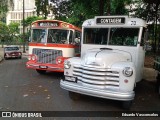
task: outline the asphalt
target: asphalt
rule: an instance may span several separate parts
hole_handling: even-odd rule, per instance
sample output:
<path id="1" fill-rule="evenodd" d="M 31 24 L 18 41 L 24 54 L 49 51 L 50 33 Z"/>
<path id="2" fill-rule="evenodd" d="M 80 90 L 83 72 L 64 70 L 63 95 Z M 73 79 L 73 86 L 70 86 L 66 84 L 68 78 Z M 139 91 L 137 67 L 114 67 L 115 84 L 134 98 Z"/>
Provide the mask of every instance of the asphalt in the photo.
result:
<path id="1" fill-rule="evenodd" d="M 156 72 L 153 68 L 149 68 L 145 67 L 144 70 L 143 79 L 149 81 L 154 81 L 152 82 L 156 81 L 157 71 Z M 0 47 L 0 61 L 1 63 L 4 59 L 3 57 L 4 51 L 3 53 L 3 48 Z M 26 53 L 22 53 L 23 58 L 24 57 L 27 57 L 28 55 L 28 51 L 24 52 Z"/>

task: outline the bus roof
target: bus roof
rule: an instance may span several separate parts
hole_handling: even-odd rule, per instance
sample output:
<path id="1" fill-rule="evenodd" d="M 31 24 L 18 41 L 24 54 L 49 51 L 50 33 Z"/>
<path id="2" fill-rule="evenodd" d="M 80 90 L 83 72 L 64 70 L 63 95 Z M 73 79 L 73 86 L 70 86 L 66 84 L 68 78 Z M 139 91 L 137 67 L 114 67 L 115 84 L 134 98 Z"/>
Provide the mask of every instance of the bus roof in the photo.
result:
<path id="1" fill-rule="evenodd" d="M 63 21 L 57 20 L 36 20 L 38 21 L 34 21 L 32 24 L 32 27 L 61 27 L 66 28 L 74 29 L 80 31 L 81 31 L 81 28 L 78 27 L 69 23 Z M 51 25 L 53 26 L 49 26 L 52 24 L 48 24 L 50 25 L 46 24 L 48 25 L 44 24 L 45 23 L 55 23 L 53 22 L 57 23 L 56 22 L 60 24 L 61 25 L 56 26 L 58 25 L 53 25 L 53 24 Z M 42 26 L 42 22 L 43 24 Z"/>
<path id="2" fill-rule="evenodd" d="M 95 18 L 86 20 L 82 25 L 82 27 L 145 27 L 147 26 L 145 21 L 139 18 L 131 18 L 127 16 L 95 16 Z"/>

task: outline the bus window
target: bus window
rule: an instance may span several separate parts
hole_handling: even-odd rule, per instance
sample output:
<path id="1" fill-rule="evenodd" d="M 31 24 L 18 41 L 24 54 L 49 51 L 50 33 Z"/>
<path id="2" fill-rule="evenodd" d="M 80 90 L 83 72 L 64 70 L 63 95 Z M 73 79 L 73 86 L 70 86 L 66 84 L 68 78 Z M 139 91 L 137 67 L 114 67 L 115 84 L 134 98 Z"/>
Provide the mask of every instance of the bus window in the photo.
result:
<path id="1" fill-rule="evenodd" d="M 138 38 L 139 28 L 111 28 L 110 37 L 109 45 L 113 45 L 124 46 L 137 46 L 138 40 Z"/>
<path id="2" fill-rule="evenodd" d="M 32 36 L 32 42 L 43 43 L 45 42 L 46 36 L 47 35 L 46 32 L 47 34 L 46 29 L 33 29 Z"/>
<path id="3" fill-rule="evenodd" d="M 47 42 L 50 43 L 56 43 L 63 44 L 66 43 L 64 44 L 68 43 L 68 41 L 67 37 L 69 34 L 69 30 L 54 29 L 53 29 L 49 29 L 48 31 L 48 35 Z"/>
<path id="4" fill-rule="evenodd" d="M 108 28 L 85 28 L 84 31 L 84 44 L 95 44 L 106 45 L 107 44 L 108 32 Z"/>

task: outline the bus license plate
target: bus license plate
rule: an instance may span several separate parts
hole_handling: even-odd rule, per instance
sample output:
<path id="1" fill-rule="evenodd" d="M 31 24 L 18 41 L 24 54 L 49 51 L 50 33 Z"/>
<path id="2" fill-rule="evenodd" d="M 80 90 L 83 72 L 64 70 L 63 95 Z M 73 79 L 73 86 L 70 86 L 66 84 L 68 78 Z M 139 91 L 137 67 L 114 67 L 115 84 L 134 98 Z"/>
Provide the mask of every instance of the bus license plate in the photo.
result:
<path id="1" fill-rule="evenodd" d="M 39 68 L 43 69 L 47 69 L 47 66 L 39 66 Z"/>

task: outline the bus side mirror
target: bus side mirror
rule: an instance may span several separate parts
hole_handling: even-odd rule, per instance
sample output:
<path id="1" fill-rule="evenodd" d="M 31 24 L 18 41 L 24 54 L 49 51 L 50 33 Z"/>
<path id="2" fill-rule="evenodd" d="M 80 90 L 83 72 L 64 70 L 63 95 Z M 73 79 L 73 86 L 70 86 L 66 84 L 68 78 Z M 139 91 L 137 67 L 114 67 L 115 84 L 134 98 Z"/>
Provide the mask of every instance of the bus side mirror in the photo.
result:
<path id="1" fill-rule="evenodd" d="M 148 40 L 149 38 L 149 34 L 148 29 L 146 29 L 144 38 L 145 50 L 147 51 L 151 51 L 152 50 L 152 46 L 150 45 Z"/>
<path id="2" fill-rule="evenodd" d="M 28 42 L 31 42 L 31 37 L 29 37 Z"/>
<path id="3" fill-rule="evenodd" d="M 80 42 L 80 37 L 76 38 L 75 38 L 74 42 L 77 44 L 81 43 Z"/>
<path id="4" fill-rule="evenodd" d="M 147 43 L 149 36 L 149 34 L 148 29 L 145 29 L 144 34 L 142 37 L 142 39 L 140 45 L 141 46 L 145 46 Z"/>

